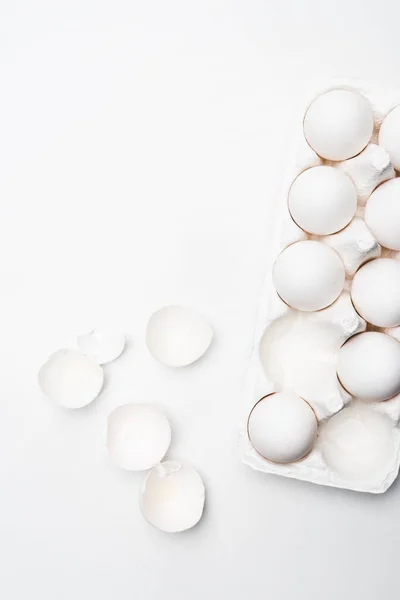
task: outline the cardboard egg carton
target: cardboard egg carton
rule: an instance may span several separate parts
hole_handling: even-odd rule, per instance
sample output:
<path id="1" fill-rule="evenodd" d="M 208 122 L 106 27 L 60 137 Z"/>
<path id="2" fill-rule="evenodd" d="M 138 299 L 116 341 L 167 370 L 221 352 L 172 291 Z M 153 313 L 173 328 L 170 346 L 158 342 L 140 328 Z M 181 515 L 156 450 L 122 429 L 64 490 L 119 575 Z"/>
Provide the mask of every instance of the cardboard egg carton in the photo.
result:
<path id="1" fill-rule="evenodd" d="M 365 224 L 363 218 L 365 204 L 373 190 L 380 184 L 399 175 L 395 172 L 385 149 L 377 145 L 380 125 L 389 111 L 400 103 L 400 92 L 371 88 L 357 81 L 339 80 L 314 90 L 303 103 L 296 121 L 293 155 L 288 162 L 288 168 L 281 194 L 276 203 L 274 216 L 271 221 L 269 266 L 261 295 L 250 368 L 248 372 L 244 408 L 240 430 L 239 455 L 242 462 L 257 470 L 325 485 L 373 493 L 381 493 L 387 490 L 397 476 L 400 463 L 400 395 L 385 402 L 367 402 L 351 397 L 339 383 L 336 373 L 337 353 L 344 342 L 354 335 L 368 330 L 383 331 L 400 341 L 400 327 L 385 330 L 371 327 L 354 309 L 350 295 L 351 280 L 358 268 L 370 260 L 384 255 L 400 259 L 400 254 L 381 247 Z M 333 248 L 340 256 L 345 266 L 346 278 L 345 287 L 337 300 L 327 308 L 316 312 L 301 312 L 288 307 L 277 295 L 272 280 L 272 266 L 279 253 L 290 244 L 307 239 L 319 240 Z M 314 98 L 325 91 L 337 88 L 353 90 L 362 94 L 370 101 L 374 115 L 374 131 L 368 146 L 356 157 L 340 162 L 332 162 L 321 159 L 306 142 L 302 128 L 305 111 Z M 276 464 L 262 457 L 251 444 L 247 429 L 248 417 L 254 405 L 270 392 L 293 391 L 308 402 L 314 411 L 319 423 L 319 433 L 314 447 L 305 458 L 291 464 Z M 357 212 L 348 226 L 337 233 L 326 236 L 309 235 L 297 226 L 290 216 L 287 203 L 289 189 L 295 178 L 306 169 L 319 165 L 330 165 L 345 172 L 354 183 L 358 198 Z M 361 455 L 347 470 L 339 459 L 347 452 Z M 365 434 L 374 441 L 371 456 L 363 449 Z M 360 443 L 359 449 L 354 446 L 358 439 Z"/>

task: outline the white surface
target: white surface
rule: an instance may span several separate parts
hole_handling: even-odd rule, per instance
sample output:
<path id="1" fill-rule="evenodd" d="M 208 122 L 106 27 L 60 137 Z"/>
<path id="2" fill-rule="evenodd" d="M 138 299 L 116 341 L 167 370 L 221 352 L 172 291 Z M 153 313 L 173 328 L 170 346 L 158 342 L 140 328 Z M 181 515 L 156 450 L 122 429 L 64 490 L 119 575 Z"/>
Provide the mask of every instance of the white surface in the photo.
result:
<path id="1" fill-rule="evenodd" d="M 316 1 L 272 3 L 261 0 L 246 2 L 123 1 L 7 2 L 1 6 L 0 195 L 2 401 L 0 425 L 2 491 L 0 497 L 1 596 L 10 600 L 130 599 L 203 600 L 207 598 L 296 600 L 305 599 L 343 600 L 398 600 L 398 550 L 400 543 L 399 482 L 382 496 L 364 495 L 256 473 L 237 461 L 236 442 L 242 395 L 241 381 L 252 340 L 253 327 L 271 233 L 268 226 L 284 170 L 285 143 L 293 138 L 284 118 L 295 111 L 306 87 L 324 78 L 354 75 L 400 87 L 397 2 L 341 1 L 334 6 Z M 106 415 L 124 401 L 156 401 L 164 408 L 172 424 L 174 438 L 169 456 L 193 463 L 208 486 L 205 516 L 195 529 L 177 536 L 162 534 L 144 521 L 136 504 L 143 475 L 122 472 L 108 463 L 104 446 Z M 67 343 L 73 345 L 77 332 L 105 319 L 134 338 L 118 361 L 105 367 L 107 385 L 97 401 L 77 414 L 64 412 L 43 397 L 36 383 L 37 370 L 49 353 Z M 202 360 L 177 374 L 152 360 L 145 346 L 144 331 L 151 312 L 170 302 L 194 306 L 216 325 L 215 343 Z"/>

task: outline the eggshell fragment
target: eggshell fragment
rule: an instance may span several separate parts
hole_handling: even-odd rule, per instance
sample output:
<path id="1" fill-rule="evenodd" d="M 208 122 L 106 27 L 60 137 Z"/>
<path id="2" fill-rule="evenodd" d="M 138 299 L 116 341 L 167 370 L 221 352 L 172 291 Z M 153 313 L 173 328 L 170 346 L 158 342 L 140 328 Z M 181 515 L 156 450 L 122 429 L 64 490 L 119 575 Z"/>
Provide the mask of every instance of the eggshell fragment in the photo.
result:
<path id="1" fill-rule="evenodd" d="M 381 247 L 366 225 L 363 219 L 359 217 L 355 217 L 346 228 L 332 235 L 323 237 L 323 242 L 333 248 L 338 254 L 342 260 L 345 268 L 346 276 L 351 277 L 354 275 L 361 265 L 372 259 L 380 257 L 381 253 Z"/>
<path id="2" fill-rule="evenodd" d="M 364 218 L 367 225 L 379 243 L 386 248 L 394 250 L 400 250 L 400 179 L 396 178 L 388 181 L 379 186 L 371 195 L 366 205 Z"/>
<path id="3" fill-rule="evenodd" d="M 390 160 L 388 152 L 383 148 L 375 144 L 370 143 L 360 154 L 348 160 L 341 162 L 336 167 L 341 170 L 349 176 L 355 186 L 357 193 L 359 206 L 364 206 L 370 195 L 377 186 L 385 181 L 395 177 L 395 172 Z"/>
<path id="4" fill-rule="evenodd" d="M 263 398 L 253 407 L 248 420 L 248 432 L 250 440 L 255 449 L 266 459 L 279 463 L 289 463 L 299 460 L 309 453 L 313 446 L 316 439 L 318 426 L 315 415 L 308 403 L 295 394 L 287 392 L 280 392 L 271 394 Z"/>
<path id="5" fill-rule="evenodd" d="M 379 134 L 379 145 L 383 147 L 388 151 L 392 164 L 396 170 L 400 170 L 400 105 L 392 109 L 385 118 L 382 123 Z"/>
<path id="6" fill-rule="evenodd" d="M 319 446 L 327 466 L 343 478 L 356 481 L 380 478 L 393 460 L 395 451 L 393 435 L 393 426 L 390 419 L 387 415 L 379 414 L 368 406 L 357 403 L 350 405 L 329 419 L 320 429 Z"/>
<path id="7" fill-rule="evenodd" d="M 213 332 L 205 318 L 189 308 L 177 306 L 168 306 L 159 310 L 152 315 L 148 323 L 146 335 L 146 340 L 148 348 L 153 357 L 165 365 L 172 367 L 179 367 L 188 365 L 199 359 L 207 350 L 212 340 Z"/>
<path id="8" fill-rule="evenodd" d="M 343 345 L 338 354 L 337 372 L 339 380 L 344 387 L 352 396 L 369 401 L 382 401 L 390 399 L 400 392 L 400 343 L 395 339 L 385 334 L 377 332 L 365 332 L 351 338 Z"/>
<path id="9" fill-rule="evenodd" d="M 373 132 L 374 122 L 372 109 L 370 104 L 366 98 L 360 94 L 353 91 L 342 89 L 335 89 L 324 93 L 317 97 L 308 108 L 304 120 L 304 134 L 307 141 L 313 150 L 323 158 L 334 161 L 342 161 L 354 156 L 363 150 L 370 140 Z"/>
<path id="10" fill-rule="evenodd" d="M 336 252 L 321 242 L 307 240 L 295 243 L 283 250 L 276 260 L 273 269 L 273 281 L 277 292 L 284 302 L 296 309 L 304 311 L 315 311 L 325 308 L 337 299 L 343 289 L 345 278 L 345 273 L 343 263 Z"/>
<path id="11" fill-rule="evenodd" d="M 38 375 L 38 382 L 44 394 L 61 406 L 73 409 L 85 406 L 94 400 L 100 392 L 102 387 L 104 378 L 103 369 L 89 357 L 79 351 L 67 349 L 63 349 L 54 353 L 41 368 Z"/>
<path id="12" fill-rule="evenodd" d="M 147 476 L 140 497 L 140 504 L 143 515 L 152 525 L 165 532 L 181 532 L 195 526 L 202 516 L 205 497 L 205 491 L 203 481 L 195 469 L 176 461 L 166 461 L 154 467 Z"/>
<path id="13" fill-rule="evenodd" d="M 394 259 L 386 258 L 382 258 L 370 262 L 363 266 L 356 274 L 352 283 L 351 295 L 353 303 L 358 313 L 367 321 L 375 326 L 387 328 L 400 326 L 400 262 Z"/>
<path id="14" fill-rule="evenodd" d="M 289 210 L 294 221 L 304 230 L 312 234 L 321 235 L 333 234 L 346 226 L 354 216 L 357 205 L 357 196 L 355 188 L 350 178 L 340 170 L 327 166 L 319 166 L 308 169 L 299 175 L 292 184 L 289 194 L 288 201 Z"/>
<path id="15" fill-rule="evenodd" d="M 78 336 L 77 341 L 79 347 L 86 355 L 90 356 L 93 360 L 99 364 L 105 364 L 114 360 L 120 356 L 124 349 L 125 345 L 125 336 L 121 333 L 98 329 L 94 329 L 86 333 Z"/>
<path id="16" fill-rule="evenodd" d="M 132 471 L 140 471 L 148 469 L 159 463 L 164 457 L 167 452 L 171 442 L 171 429 L 168 421 L 164 414 L 155 406 L 146 404 L 127 404 L 118 407 L 111 413 L 108 419 L 107 438 L 107 448 L 110 459 L 118 467 Z"/>

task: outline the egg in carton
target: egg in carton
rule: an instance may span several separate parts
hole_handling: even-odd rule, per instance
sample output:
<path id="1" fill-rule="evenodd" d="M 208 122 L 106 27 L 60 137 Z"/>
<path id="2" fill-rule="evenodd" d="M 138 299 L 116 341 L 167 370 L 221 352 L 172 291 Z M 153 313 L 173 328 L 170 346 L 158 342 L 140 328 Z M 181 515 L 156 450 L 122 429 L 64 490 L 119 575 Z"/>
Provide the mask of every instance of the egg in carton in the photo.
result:
<path id="1" fill-rule="evenodd" d="M 325 485 L 375 493 L 385 492 L 397 477 L 400 461 L 400 181 L 395 169 L 400 170 L 400 92 L 368 87 L 354 80 L 340 80 L 322 87 L 309 96 L 297 121 L 297 143 L 291 158 L 282 194 L 275 206 L 269 271 L 263 286 L 246 389 L 244 412 L 241 424 L 239 444 L 240 460 L 254 469 Z"/>

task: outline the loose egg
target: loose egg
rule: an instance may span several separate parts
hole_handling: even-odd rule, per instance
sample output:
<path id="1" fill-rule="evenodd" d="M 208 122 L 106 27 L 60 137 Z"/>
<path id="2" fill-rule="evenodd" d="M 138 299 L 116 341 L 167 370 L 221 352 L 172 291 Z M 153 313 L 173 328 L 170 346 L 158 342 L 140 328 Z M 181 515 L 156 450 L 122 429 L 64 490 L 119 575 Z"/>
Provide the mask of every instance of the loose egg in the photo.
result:
<path id="1" fill-rule="evenodd" d="M 128 404 L 117 407 L 110 415 L 108 419 L 107 436 L 107 451 L 112 462 L 118 467 L 132 471 L 140 471 L 148 469 L 159 463 L 164 457 L 171 443 L 171 429 L 168 421 L 164 414 L 155 406 L 147 404 Z"/>
<path id="2" fill-rule="evenodd" d="M 105 364 L 114 360 L 120 356 L 124 349 L 125 345 L 125 337 L 123 333 L 100 329 L 94 329 L 86 333 L 82 334 L 77 337 L 77 343 L 81 350 L 99 364 Z"/>
<path id="3" fill-rule="evenodd" d="M 200 476 L 194 468 L 176 461 L 166 461 L 154 467 L 147 476 L 140 497 L 140 505 L 143 515 L 152 525 L 165 532 L 175 533 L 184 531 L 196 525 L 202 516 L 205 498 L 205 490 L 203 482 Z"/>
<path id="4" fill-rule="evenodd" d="M 90 358 L 81 352 L 68 349 L 63 349 L 54 353 L 41 368 L 39 372 L 38 379 L 39 384 L 44 394 L 62 407 L 74 409 L 85 406 L 94 400 L 100 392 L 103 385 L 104 374 L 102 368 Z"/>
<path id="5" fill-rule="evenodd" d="M 321 235 L 326 235 L 334 233 L 345 227 L 354 216 L 357 205 L 357 193 L 354 185 L 348 176 L 338 169 L 327 166 L 318 166 L 306 170 L 297 177 L 291 187 L 288 200 L 289 210 L 294 221 L 304 230 L 312 234 Z"/>
<path id="6" fill-rule="evenodd" d="M 271 394 L 263 398 L 253 407 L 248 420 L 248 434 L 253 447 L 265 458 L 276 463 L 289 463 L 294 462 L 302 458 L 310 452 L 316 439 L 318 426 L 315 415 L 309 404 L 296 394 L 287 392 L 280 392 Z"/>
<path id="7" fill-rule="evenodd" d="M 179 367 L 188 365 L 199 359 L 209 347 L 213 336 L 213 331 L 205 318 L 189 308 L 178 306 L 168 306 L 159 310 L 152 315 L 147 325 L 146 340 L 148 348 L 153 357 L 164 364 L 171 367 Z"/>
<path id="8" fill-rule="evenodd" d="M 295 243 L 285 249 L 276 259 L 273 270 L 273 281 L 278 295 L 290 306 L 301 311 L 315 311 L 327 307 L 337 299 L 343 288 L 345 280 L 345 273 L 344 266 L 338 255 L 333 249 L 318 241 L 305 240 Z"/>
<path id="9" fill-rule="evenodd" d="M 391 162 L 396 170 L 400 170 L 400 104 L 390 111 L 383 121 L 380 129 L 378 142 L 389 154 Z"/>
<path id="10" fill-rule="evenodd" d="M 400 343 L 396 340 L 383 333 L 375 332 L 365 332 L 351 338 L 343 345 L 338 354 L 337 371 L 338 378 L 343 386 L 352 396 L 369 401 L 385 401 L 400 393 Z"/>
<path id="11" fill-rule="evenodd" d="M 305 137 L 309 145 L 320 156 L 331 161 L 341 161 L 353 157 L 364 149 L 370 140 L 373 132 L 374 122 L 372 109 L 370 104 L 366 98 L 360 94 L 352 91 L 341 89 L 335 89 L 322 94 L 315 99 L 309 107 L 306 113 L 303 124 Z"/>
<path id="12" fill-rule="evenodd" d="M 388 181 L 379 186 L 371 195 L 367 202 L 364 216 L 366 224 L 380 244 L 389 249 L 396 250 L 400 250 L 400 179 L 396 178 Z"/>
<path id="13" fill-rule="evenodd" d="M 352 284 L 351 295 L 353 303 L 358 313 L 368 322 L 379 327 L 395 327 L 400 325 L 400 262 L 394 259 L 386 258 L 381 258 L 370 262 L 359 269 L 354 278 Z"/>

